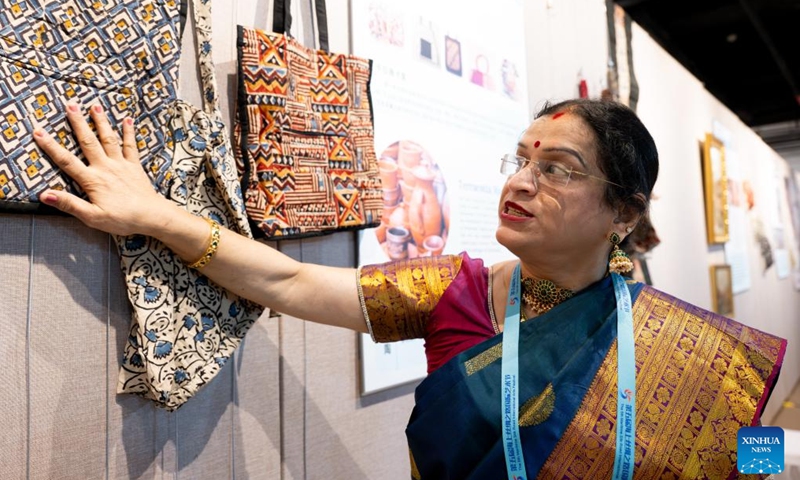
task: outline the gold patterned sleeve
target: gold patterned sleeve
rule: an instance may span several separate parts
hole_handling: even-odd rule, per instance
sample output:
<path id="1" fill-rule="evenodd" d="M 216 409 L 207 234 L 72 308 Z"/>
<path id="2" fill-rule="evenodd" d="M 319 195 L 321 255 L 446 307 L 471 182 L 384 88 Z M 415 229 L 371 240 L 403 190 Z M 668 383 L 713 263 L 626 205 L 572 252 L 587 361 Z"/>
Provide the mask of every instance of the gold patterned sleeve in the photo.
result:
<path id="1" fill-rule="evenodd" d="M 455 255 L 450 256 L 424 257 L 383 264 L 362 266 L 357 271 L 357 284 L 362 310 L 372 339 L 376 342 L 389 342 L 424 337 L 428 320 L 431 313 L 461 268 L 462 257 Z"/>

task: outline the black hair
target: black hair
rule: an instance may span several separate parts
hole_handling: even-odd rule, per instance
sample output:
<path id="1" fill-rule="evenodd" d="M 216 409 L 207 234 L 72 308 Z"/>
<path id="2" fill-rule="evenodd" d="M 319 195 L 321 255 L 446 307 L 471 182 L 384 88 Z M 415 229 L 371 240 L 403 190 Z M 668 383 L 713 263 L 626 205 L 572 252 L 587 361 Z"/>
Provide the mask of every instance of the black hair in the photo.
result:
<path id="1" fill-rule="evenodd" d="M 546 103 L 542 109 L 536 114 L 535 118 L 562 112 L 569 112 L 577 115 L 585 121 L 595 133 L 599 167 L 608 180 L 618 185 L 606 184 L 605 199 L 608 205 L 615 209 L 624 205 L 641 214 L 645 214 L 648 208 L 650 195 L 658 175 L 658 153 L 652 136 L 634 112 L 626 106 L 616 102 L 603 100 L 573 99 L 553 104 Z M 644 199 L 636 195 L 642 194 Z"/>

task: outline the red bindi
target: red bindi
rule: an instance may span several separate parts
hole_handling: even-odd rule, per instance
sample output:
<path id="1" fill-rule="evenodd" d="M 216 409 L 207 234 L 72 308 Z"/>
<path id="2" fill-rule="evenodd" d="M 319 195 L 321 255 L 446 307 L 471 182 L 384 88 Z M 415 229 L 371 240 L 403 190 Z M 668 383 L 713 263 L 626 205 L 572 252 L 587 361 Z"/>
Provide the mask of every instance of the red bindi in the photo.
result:
<path id="1" fill-rule="evenodd" d="M 553 117 L 554 120 L 559 118 L 559 117 L 563 116 L 565 112 L 561 112 L 554 114 Z"/>
<path id="2" fill-rule="evenodd" d="M 540 146 L 541 142 L 537 140 L 534 144 L 534 148 L 538 148 Z"/>

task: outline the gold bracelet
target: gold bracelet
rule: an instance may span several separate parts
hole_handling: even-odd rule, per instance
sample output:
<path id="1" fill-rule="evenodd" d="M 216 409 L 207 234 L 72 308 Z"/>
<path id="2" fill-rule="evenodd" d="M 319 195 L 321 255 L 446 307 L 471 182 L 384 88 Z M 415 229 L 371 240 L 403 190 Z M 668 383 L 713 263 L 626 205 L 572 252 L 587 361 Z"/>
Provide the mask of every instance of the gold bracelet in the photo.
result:
<path id="1" fill-rule="evenodd" d="M 189 268 L 200 269 L 207 265 L 212 259 L 216 253 L 220 242 L 220 236 L 221 232 L 220 225 L 215 221 L 208 218 L 203 218 L 210 226 L 210 239 L 207 247 L 203 255 L 196 261 L 188 265 Z"/>

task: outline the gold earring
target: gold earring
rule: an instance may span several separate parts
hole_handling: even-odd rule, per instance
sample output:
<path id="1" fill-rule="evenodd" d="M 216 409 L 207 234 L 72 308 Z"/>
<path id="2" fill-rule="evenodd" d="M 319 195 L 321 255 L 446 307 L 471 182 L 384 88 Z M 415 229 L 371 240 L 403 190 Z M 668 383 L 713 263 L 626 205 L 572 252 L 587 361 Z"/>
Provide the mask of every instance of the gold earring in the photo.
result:
<path id="1" fill-rule="evenodd" d="M 618 247 L 621 240 L 620 236 L 616 232 L 612 232 L 609 238 L 609 240 L 614 247 L 609 257 L 609 271 L 617 274 L 627 273 L 633 270 L 634 266 L 627 254 Z"/>

